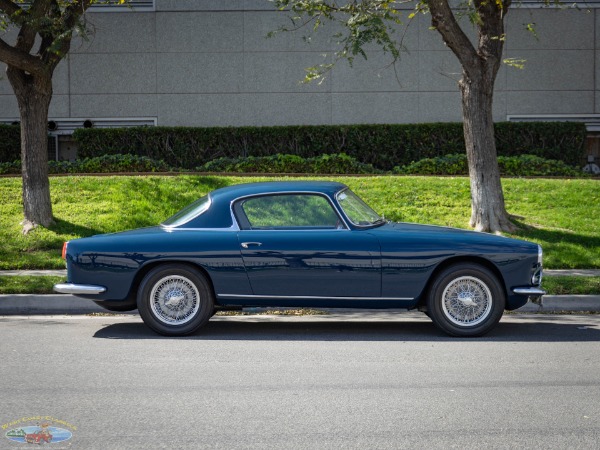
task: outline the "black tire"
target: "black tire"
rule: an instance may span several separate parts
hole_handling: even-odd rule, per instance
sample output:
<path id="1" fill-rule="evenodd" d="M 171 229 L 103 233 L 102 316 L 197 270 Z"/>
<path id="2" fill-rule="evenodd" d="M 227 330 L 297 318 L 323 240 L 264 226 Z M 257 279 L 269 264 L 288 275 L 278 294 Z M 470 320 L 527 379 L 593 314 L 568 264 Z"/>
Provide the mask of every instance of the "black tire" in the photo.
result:
<path id="1" fill-rule="evenodd" d="M 139 287 L 137 297 L 137 305 L 140 315 L 147 326 L 160 334 L 168 336 L 180 336 L 192 333 L 207 323 L 214 311 L 214 296 L 211 288 L 207 280 L 201 273 L 189 266 L 181 264 L 165 264 L 152 269 L 144 278 Z"/>
<path id="2" fill-rule="evenodd" d="M 116 312 L 125 312 L 132 311 L 137 309 L 137 304 L 126 301 L 95 301 L 96 304 L 109 311 Z"/>
<path id="3" fill-rule="evenodd" d="M 443 270 L 436 278 L 430 288 L 427 300 L 427 310 L 434 324 L 443 331 L 451 336 L 468 337 L 482 336 L 488 332 L 498 323 L 504 312 L 506 300 L 504 290 L 496 276 L 488 269 L 477 264 L 467 263 L 459 263 L 451 266 Z"/>

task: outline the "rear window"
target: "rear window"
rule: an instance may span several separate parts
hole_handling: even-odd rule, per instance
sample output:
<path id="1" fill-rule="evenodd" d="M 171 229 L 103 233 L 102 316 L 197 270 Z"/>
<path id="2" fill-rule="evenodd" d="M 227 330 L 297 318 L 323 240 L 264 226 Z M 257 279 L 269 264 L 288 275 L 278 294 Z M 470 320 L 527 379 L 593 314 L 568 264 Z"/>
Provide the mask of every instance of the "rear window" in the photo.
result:
<path id="1" fill-rule="evenodd" d="M 177 227 L 182 225 L 199 216 L 209 209 L 211 202 L 209 195 L 202 197 L 189 205 L 185 207 L 163 222 L 162 223 L 163 226 L 172 227 Z"/>

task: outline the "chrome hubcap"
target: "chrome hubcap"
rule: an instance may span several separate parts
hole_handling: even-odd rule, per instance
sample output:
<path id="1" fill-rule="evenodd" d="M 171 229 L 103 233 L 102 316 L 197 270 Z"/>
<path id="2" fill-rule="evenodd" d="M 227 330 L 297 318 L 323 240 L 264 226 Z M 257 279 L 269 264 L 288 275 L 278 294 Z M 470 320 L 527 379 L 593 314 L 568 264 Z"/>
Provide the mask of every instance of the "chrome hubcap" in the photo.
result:
<path id="1" fill-rule="evenodd" d="M 447 285 L 442 295 L 442 308 L 444 313 L 449 320 L 456 325 L 463 326 L 473 326 L 478 324 L 485 320 L 491 312 L 492 306 L 492 296 L 490 290 L 484 282 L 477 278 L 470 276 L 465 276 L 454 279 Z"/>
<path id="2" fill-rule="evenodd" d="M 194 318 L 200 307 L 200 295 L 195 285 L 188 278 L 177 275 L 170 275 L 162 279 L 155 284 L 150 295 L 150 304 L 152 312 L 157 319 L 162 322 L 169 325 L 181 325 L 186 323 Z"/>

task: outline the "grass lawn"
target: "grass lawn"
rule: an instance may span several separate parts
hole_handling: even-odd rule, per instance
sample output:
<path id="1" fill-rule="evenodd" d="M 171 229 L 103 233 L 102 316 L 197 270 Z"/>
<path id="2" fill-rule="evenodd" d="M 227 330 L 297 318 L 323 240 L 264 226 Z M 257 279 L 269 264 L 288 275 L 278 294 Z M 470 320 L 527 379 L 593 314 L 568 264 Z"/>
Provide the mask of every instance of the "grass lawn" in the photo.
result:
<path id="1" fill-rule="evenodd" d="M 110 177 L 75 176 L 51 178 L 51 193 L 56 224 L 49 229 L 38 228 L 23 237 L 19 223 L 22 219 L 21 182 L 20 178 L 0 178 L 0 269 L 46 269 L 65 268 L 60 253 L 63 241 L 75 238 L 157 224 L 190 202 L 216 188 L 239 183 L 278 179 L 274 178 L 259 178 L 181 175 L 176 177 L 144 176 Z M 518 221 L 522 229 L 513 236 L 543 244 L 545 268 L 600 268 L 600 181 L 586 179 L 566 180 L 530 179 L 504 179 L 503 183 L 507 207 L 510 213 L 524 217 Z M 465 177 L 352 177 L 330 178 L 347 184 L 374 208 L 391 220 L 433 224 L 467 228 L 470 211 L 469 180 Z"/>

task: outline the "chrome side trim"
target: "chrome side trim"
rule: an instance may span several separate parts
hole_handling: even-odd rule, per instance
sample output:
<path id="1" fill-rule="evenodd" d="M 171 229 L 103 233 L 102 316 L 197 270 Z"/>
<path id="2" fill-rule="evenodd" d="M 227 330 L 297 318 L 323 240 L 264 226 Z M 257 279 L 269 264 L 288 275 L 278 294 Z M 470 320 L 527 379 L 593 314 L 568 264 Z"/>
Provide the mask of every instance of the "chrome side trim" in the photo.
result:
<path id="1" fill-rule="evenodd" d="M 525 288 L 514 288 L 512 289 L 513 293 L 521 295 L 536 296 L 541 296 L 546 294 L 546 291 L 543 290 L 539 288 L 533 287 L 529 287 Z"/>
<path id="2" fill-rule="evenodd" d="M 68 283 L 60 283 L 53 286 L 53 290 L 56 292 L 66 294 L 85 294 L 89 295 L 98 294 L 105 292 L 106 288 L 102 286 L 91 285 L 87 285 Z"/>
<path id="3" fill-rule="evenodd" d="M 305 300 L 370 300 L 368 301 L 376 300 L 393 301 L 404 300 L 402 301 L 414 300 L 414 298 L 396 297 L 337 297 L 315 296 L 287 296 L 265 295 L 220 294 L 218 294 L 217 298 L 227 298 L 262 299 L 282 299 Z"/>

